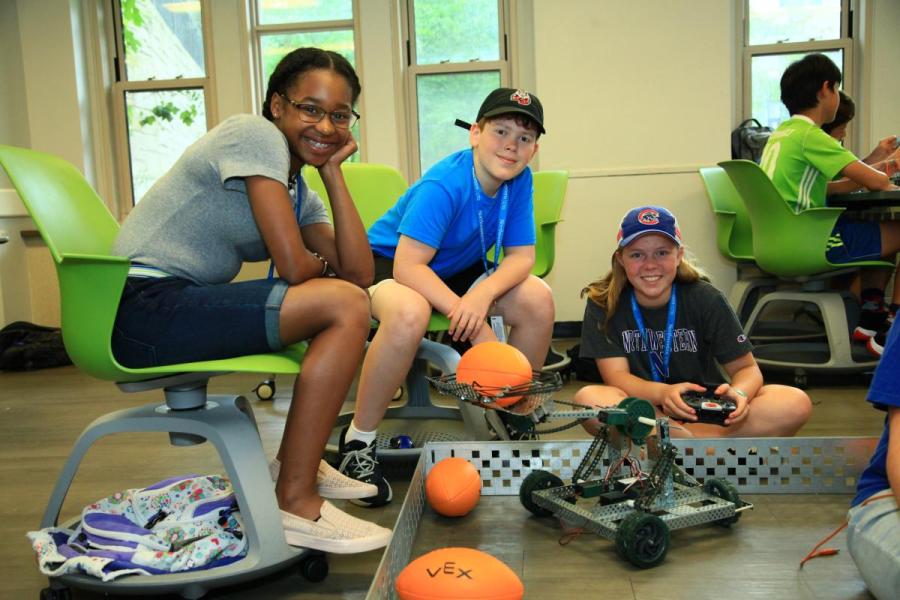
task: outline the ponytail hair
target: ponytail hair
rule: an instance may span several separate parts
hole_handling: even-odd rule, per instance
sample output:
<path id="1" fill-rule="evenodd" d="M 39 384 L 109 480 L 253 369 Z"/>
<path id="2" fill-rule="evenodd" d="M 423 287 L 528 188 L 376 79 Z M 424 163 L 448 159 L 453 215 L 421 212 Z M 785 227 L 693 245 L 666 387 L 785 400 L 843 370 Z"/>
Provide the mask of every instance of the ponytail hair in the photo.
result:
<path id="1" fill-rule="evenodd" d="M 326 69 L 331 70 L 344 77 L 351 89 L 352 95 L 352 103 L 355 104 L 361 92 L 361 87 L 357 74 L 346 58 L 336 52 L 312 47 L 302 47 L 291 51 L 281 59 L 269 79 L 265 99 L 262 108 L 262 115 L 270 121 L 274 120 L 270 108 L 272 97 L 276 94 L 285 94 L 301 75 L 307 71 L 317 69 Z"/>

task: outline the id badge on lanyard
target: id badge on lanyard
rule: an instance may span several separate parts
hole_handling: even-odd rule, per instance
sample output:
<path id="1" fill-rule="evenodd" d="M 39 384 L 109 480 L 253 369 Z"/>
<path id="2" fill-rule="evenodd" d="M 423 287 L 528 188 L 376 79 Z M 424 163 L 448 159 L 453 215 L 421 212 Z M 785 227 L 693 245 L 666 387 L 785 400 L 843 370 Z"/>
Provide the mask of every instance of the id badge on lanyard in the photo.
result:
<path id="1" fill-rule="evenodd" d="M 509 184 L 505 181 L 501 186 L 501 193 L 496 242 L 494 245 L 494 257 L 493 262 L 495 270 L 499 262 L 499 254 L 502 246 L 503 236 L 508 209 Z M 472 172 L 474 191 L 474 201 L 478 220 L 481 249 L 481 256 L 484 267 L 487 274 L 491 273 L 487 259 L 487 251 L 486 240 L 484 230 L 484 216 L 479 204 L 481 193 L 481 188 L 476 176 L 473 164 Z"/>
<path id="2" fill-rule="evenodd" d="M 666 328 L 662 353 L 653 350 L 652 346 L 643 321 L 642 314 L 633 290 L 630 297 L 632 312 L 639 329 L 642 343 L 646 345 L 650 368 L 651 376 L 655 382 L 666 382 L 669 376 L 669 365 L 671 356 L 675 319 L 677 308 L 677 287 L 673 281 L 668 304 L 668 311 Z"/>

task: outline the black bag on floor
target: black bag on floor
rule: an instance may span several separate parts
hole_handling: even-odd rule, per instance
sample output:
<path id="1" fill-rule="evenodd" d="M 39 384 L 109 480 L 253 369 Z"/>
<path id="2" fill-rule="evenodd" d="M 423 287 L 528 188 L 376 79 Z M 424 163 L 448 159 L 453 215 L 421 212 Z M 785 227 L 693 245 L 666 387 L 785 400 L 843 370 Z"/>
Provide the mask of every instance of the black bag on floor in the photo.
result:
<path id="1" fill-rule="evenodd" d="M 602 378 L 597 368 L 595 360 L 588 358 L 580 357 L 580 344 L 576 344 L 567 351 L 567 355 L 571 358 L 570 367 L 570 372 L 577 380 L 597 383 L 603 383 Z"/>
<path id="2" fill-rule="evenodd" d="M 731 147 L 732 159 L 747 159 L 759 163 L 762 155 L 763 150 L 773 130 L 769 127 L 761 125 L 758 120 L 752 118 L 744 121 L 735 129 L 731 132 Z"/>
<path id="3" fill-rule="evenodd" d="M 41 326 L 26 322 L 19 321 L 9 324 L 0 330 L 0 370 L 17 371 L 29 370 L 68 365 L 72 363 L 65 350 L 60 329 Z"/>

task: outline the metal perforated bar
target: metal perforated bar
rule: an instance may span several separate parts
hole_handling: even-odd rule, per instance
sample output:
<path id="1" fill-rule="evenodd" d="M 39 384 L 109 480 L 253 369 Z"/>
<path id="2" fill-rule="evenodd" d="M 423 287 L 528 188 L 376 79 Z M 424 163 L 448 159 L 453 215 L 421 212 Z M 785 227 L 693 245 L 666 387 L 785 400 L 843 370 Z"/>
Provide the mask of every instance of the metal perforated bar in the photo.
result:
<path id="1" fill-rule="evenodd" d="M 854 437 L 816 438 L 673 439 L 678 452 L 676 463 L 690 475 L 701 480 L 711 477 L 726 478 L 742 493 L 854 493 L 858 477 L 867 464 L 877 442 L 876 438 Z M 480 472 L 483 482 L 482 495 L 516 495 L 524 478 L 534 469 L 551 471 L 567 482 L 589 447 L 590 441 L 523 441 L 519 442 L 467 442 L 448 444 L 430 444 L 425 463 L 426 473 L 434 463 L 443 458 L 457 456 L 469 460 Z M 597 475 L 608 467 L 608 460 L 604 459 Z"/>

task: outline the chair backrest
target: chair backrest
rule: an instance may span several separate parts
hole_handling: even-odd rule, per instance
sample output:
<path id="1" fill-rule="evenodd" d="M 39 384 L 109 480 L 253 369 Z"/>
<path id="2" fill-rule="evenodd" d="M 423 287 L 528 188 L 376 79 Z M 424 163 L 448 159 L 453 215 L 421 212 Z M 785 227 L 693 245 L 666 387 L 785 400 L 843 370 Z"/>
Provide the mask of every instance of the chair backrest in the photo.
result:
<path id="1" fill-rule="evenodd" d="M 540 171 L 533 174 L 534 194 L 534 213 L 536 230 L 535 263 L 532 272 L 535 276 L 544 277 L 551 271 L 555 260 L 555 232 L 556 226 L 561 220 L 561 215 L 566 193 L 568 178 L 568 171 Z"/>
<path id="2" fill-rule="evenodd" d="M 723 256 L 737 262 L 754 260 L 752 242 L 752 228 L 750 217 L 744 204 L 727 173 L 720 167 L 706 167 L 699 169 L 716 222 L 718 249 Z"/>
<path id="3" fill-rule="evenodd" d="M 346 184 L 364 225 L 367 229 L 390 208 L 391 208 L 407 189 L 408 185 L 402 174 L 391 166 L 372 163 L 343 163 L 342 168 Z M 330 214 L 330 204 L 327 199 L 324 183 L 315 168 L 305 167 L 302 175 L 308 186 L 322 197 Z"/>
<path id="4" fill-rule="evenodd" d="M 109 253 L 118 230 L 118 223 L 102 201 L 73 165 L 55 156 L 17 147 L 0 146 L 0 160 L 47 245 L 56 263 L 60 262 L 63 254 L 105 255 Z"/>
<path id="5" fill-rule="evenodd" d="M 126 258 L 111 256 L 111 248 L 119 227 L 112 215 L 78 170 L 60 158 L 32 150 L 0 145 L 0 161 L 47 246 L 56 264 L 61 299 L 63 340 L 70 358 L 81 369 L 101 379 L 123 380 L 128 378 L 113 360 L 109 342 L 102 344 L 96 340 L 111 340 L 114 319 L 130 263 Z"/>
<path id="6" fill-rule="evenodd" d="M 753 255 L 762 270 L 783 277 L 799 277 L 830 271 L 842 266 L 829 263 L 825 256 L 826 244 L 836 221 L 843 209 L 831 208 L 814 208 L 796 214 L 781 196 L 770 179 L 756 163 L 748 160 L 732 160 L 719 163 L 728 175 L 744 202 L 752 223 Z"/>

